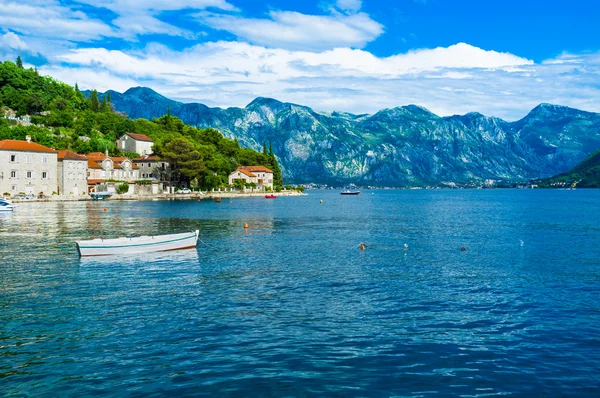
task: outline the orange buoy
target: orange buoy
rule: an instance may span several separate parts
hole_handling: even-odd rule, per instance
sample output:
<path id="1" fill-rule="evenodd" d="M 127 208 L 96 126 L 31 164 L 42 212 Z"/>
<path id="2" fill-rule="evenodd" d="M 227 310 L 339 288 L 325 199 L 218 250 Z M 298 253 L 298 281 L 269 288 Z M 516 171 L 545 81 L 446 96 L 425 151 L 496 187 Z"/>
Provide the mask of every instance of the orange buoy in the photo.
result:
<path id="1" fill-rule="evenodd" d="M 247 229 L 249 228 L 249 226 L 247 222 L 244 224 L 244 228 Z"/>
<path id="2" fill-rule="evenodd" d="M 104 208 L 103 211 L 106 212 L 107 212 L 107 208 Z"/>

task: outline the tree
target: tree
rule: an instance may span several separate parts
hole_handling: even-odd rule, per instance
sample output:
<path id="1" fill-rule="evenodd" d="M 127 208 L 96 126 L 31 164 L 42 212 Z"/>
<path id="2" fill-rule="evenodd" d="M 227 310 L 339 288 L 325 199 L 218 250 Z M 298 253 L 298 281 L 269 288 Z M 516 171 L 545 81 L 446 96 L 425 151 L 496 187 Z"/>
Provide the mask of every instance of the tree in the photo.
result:
<path id="1" fill-rule="evenodd" d="M 266 140 L 263 144 L 263 155 L 267 156 L 268 155 L 267 150 Z"/>
<path id="2" fill-rule="evenodd" d="M 89 98 L 90 104 L 90 109 L 94 112 L 98 112 L 100 104 L 99 105 L 98 93 L 95 89 L 91 91 L 90 96 L 90 100 Z"/>
<path id="3" fill-rule="evenodd" d="M 111 95 L 110 91 L 108 91 L 106 96 L 107 98 L 107 102 L 110 103 L 111 103 Z"/>
<path id="4" fill-rule="evenodd" d="M 99 110 L 99 111 L 103 113 L 110 112 L 110 108 L 107 102 L 107 98 L 105 97 L 104 96 L 100 105 Z"/>
<path id="5" fill-rule="evenodd" d="M 173 172 L 171 182 L 181 182 L 182 178 L 188 181 L 201 177 L 205 170 L 204 160 L 199 152 L 190 141 L 185 138 L 175 138 L 164 145 L 160 154 L 162 158 L 168 162 Z"/>
<path id="6" fill-rule="evenodd" d="M 22 61 L 20 56 L 18 56 L 16 60 L 16 64 L 18 68 L 23 69 L 24 69 Z"/>
<path id="7" fill-rule="evenodd" d="M 27 111 L 29 114 L 38 113 L 44 109 L 46 105 L 46 103 L 44 99 L 40 93 L 32 93 L 28 95 L 27 100 Z"/>

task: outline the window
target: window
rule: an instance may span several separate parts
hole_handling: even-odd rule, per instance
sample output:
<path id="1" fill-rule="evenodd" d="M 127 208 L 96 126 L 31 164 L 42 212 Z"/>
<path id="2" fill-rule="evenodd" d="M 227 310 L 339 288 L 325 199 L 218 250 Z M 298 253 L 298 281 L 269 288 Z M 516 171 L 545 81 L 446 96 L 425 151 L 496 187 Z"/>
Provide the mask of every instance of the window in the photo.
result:
<path id="1" fill-rule="evenodd" d="M 29 179 L 33 178 L 33 172 L 31 171 L 27 171 L 26 174 L 26 178 Z"/>
<path id="2" fill-rule="evenodd" d="M 151 163 L 148 163 L 148 167 L 151 167 Z"/>
<path id="3" fill-rule="evenodd" d="M 31 155 L 26 155 L 26 162 L 29 163 L 33 163 L 33 156 Z"/>
<path id="4" fill-rule="evenodd" d="M 17 161 L 17 156 L 15 155 L 10 155 L 10 162 L 14 162 L 13 163 Z"/>
<path id="5" fill-rule="evenodd" d="M 47 156 L 42 156 L 42 163 L 45 164 L 47 163 Z"/>
<path id="6" fill-rule="evenodd" d="M 18 178 L 17 175 L 17 171 L 13 171 L 15 170 L 11 171 L 11 173 L 10 177 L 14 179 Z"/>
<path id="7" fill-rule="evenodd" d="M 48 173 L 46 172 L 42 172 L 42 179 L 48 179 Z"/>
<path id="8" fill-rule="evenodd" d="M 17 188 L 14 184 L 12 187 L 11 185 L 11 190 L 14 191 L 18 190 L 17 189 Z"/>

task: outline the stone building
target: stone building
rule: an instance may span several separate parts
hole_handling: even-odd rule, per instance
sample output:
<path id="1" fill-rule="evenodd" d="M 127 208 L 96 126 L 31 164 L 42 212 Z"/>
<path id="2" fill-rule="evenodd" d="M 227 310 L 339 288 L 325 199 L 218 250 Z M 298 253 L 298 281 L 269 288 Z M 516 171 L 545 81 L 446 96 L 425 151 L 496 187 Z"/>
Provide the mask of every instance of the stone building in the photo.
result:
<path id="1" fill-rule="evenodd" d="M 150 155 L 152 152 L 153 141 L 145 135 L 141 134 L 130 133 L 126 133 L 118 139 L 116 144 L 119 149 L 124 152 L 134 152 L 140 155 Z"/>
<path id="2" fill-rule="evenodd" d="M 80 195 L 87 192 L 88 183 L 87 179 L 88 175 L 88 160 L 85 156 L 66 150 L 60 150 L 58 153 L 58 193 L 61 195 Z"/>
<path id="3" fill-rule="evenodd" d="M 230 174 L 228 179 L 230 185 L 233 185 L 236 180 L 241 180 L 245 183 L 256 183 L 256 188 L 260 190 L 268 188 L 273 189 L 273 172 L 264 166 L 239 166 L 235 171 Z"/>
<path id="4" fill-rule="evenodd" d="M 87 155 L 88 163 L 88 184 L 94 184 L 100 181 L 114 180 L 128 182 L 133 182 L 140 179 L 139 174 L 139 167 L 126 157 L 109 157 L 108 154 L 103 154 L 99 152 L 94 152 Z"/>
<path id="5" fill-rule="evenodd" d="M 14 140 L 6 140 L 0 141 L 0 195 L 7 193 L 11 196 L 15 196 L 21 193 L 38 196 L 41 192 L 45 195 L 49 195 L 53 192 L 58 192 L 57 163 L 57 151 L 33 142 L 31 142 L 31 138 L 27 136 L 26 141 Z"/>
<path id="6" fill-rule="evenodd" d="M 140 180 L 152 180 L 160 182 L 161 187 L 164 191 L 168 184 L 168 174 L 166 173 L 169 169 L 169 163 L 163 160 L 155 154 L 147 155 L 131 160 L 139 169 Z"/>

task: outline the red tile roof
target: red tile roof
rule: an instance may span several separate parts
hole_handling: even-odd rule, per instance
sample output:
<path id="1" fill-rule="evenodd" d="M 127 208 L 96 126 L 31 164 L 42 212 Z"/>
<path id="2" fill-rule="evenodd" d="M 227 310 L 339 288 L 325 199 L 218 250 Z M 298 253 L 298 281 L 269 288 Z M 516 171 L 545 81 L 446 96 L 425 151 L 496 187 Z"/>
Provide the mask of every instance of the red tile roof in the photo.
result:
<path id="1" fill-rule="evenodd" d="M 236 171 L 240 172 L 250 177 L 257 177 L 253 173 L 248 170 L 240 168 L 239 167 Z"/>
<path id="2" fill-rule="evenodd" d="M 107 181 L 104 179 L 88 179 L 87 181 L 88 185 L 94 185 L 98 183 L 103 183 Z"/>
<path id="3" fill-rule="evenodd" d="M 272 171 L 266 167 L 264 166 L 240 166 L 239 169 L 243 169 L 247 170 L 251 172 L 261 172 L 272 173 Z"/>
<path id="4" fill-rule="evenodd" d="M 128 135 L 135 140 L 140 141 L 154 142 L 151 139 L 145 135 L 141 134 L 131 133 L 126 133 L 126 135 Z"/>
<path id="5" fill-rule="evenodd" d="M 161 161 L 161 158 L 158 156 L 154 154 L 150 155 L 148 155 L 137 158 L 132 159 L 132 161 L 138 163 L 143 162 L 150 162 Z"/>
<path id="6" fill-rule="evenodd" d="M 86 160 L 87 158 L 83 155 L 78 154 L 68 150 L 62 150 L 58 151 L 58 160 L 68 159 L 69 160 Z"/>
<path id="7" fill-rule="evenodd" d="M 36 152 L 57 153 L 57 151 L 46 147 L 36 143 L 18 140 L 2 140 L 0 143 L 0 150 Z"/>
<path id="8" fill-rule="evenodd" d="M 96 161 L 89 159 L 88 160 L 88 168 L 91 169 L 102 169 L 102 168 Z"/>
<path id="9" fill-rule="evenodd" d="M 106 158 L 106 156 L 104 153 L 98 152 L 92 152 L 87 155 L 87 158 L 93 160 L 102 160 Z"/>

